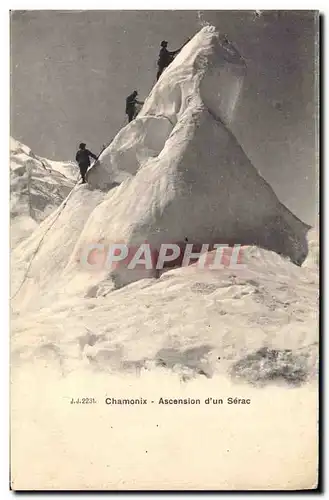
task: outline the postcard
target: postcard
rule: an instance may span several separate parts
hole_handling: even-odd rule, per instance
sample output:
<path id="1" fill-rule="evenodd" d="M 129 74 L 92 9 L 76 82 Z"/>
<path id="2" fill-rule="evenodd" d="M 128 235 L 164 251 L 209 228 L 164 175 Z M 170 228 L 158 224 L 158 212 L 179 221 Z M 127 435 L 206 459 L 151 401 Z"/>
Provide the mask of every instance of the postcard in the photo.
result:
<path id="1" fill-rule="evenodd" d="M 313 490 L 318 488 L 319 308 L 319 17 L 318 11 L 226 11 L 14 10 L 10 12 L 11 54 L 10 224 L 11 228 L 11 489 L 17 491 L 276 491 Z"/>

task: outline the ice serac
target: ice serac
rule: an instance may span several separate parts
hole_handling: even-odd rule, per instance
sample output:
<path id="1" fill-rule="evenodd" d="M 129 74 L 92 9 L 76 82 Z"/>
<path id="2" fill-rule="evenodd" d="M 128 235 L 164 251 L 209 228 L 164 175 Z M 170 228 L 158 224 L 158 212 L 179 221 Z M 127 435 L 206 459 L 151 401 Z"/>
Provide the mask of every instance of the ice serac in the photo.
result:
<path id="1" fill-rule="evenodd" d="M 135 174 L 140 167 L 153 158 L 157 158 L 169 137 L 187 110 L 196 109 L 201 106 L 228 125 L 232 120 L 241 89 L 246 68 L 245 62 L 230 42 L 216 32 L 214 28 L 208 27 L 201 30 L 184 48 L 174 61 L 165 71 L 158 82 L 153 88 L 137 118 L 127 126 L 121 130 L 88 173 L 89 183 L 95 187 L 102 188 L 107 188 L 121 182 Z"/>
<path id="2" fill-rule="evenodd" d="M 259 174 L 247 157 L 230 128 L 241 90 L 246 69 L 245 63 L 234 46 L 218 34 L 213 27 L 205 27 L 193 38 L 164 72 L 152 90 L 137 118 L 121 130 L 88 172 L 88 185 L 77 186 L 66 201 L 13 253 L 17 271 L 12 289 L 16 307 L 20 309 L 37 303 L 37 295 L 45 301 L 47 294 L 88 296 L 88 290 L 100 286 L 110 290 L 114 284 L 124 285 L 148 276 L 154 277 L 154 272 L 129 270 L 123 265 L 110 273 L 105 269 L 96 274 L 82 268 L 79 259 L 86 245 L 124 243 L 132 247 L 148 241 L 156 253 L 162 243 L 177 243 L 182 247 L 188 242 L 196 245 L 221 243 L 259 246 L 283 255 L 300 265 L 307 255 L 307 226 L 282 205 L 269 185 Z M 58 299 L 52 295 L 52 303 Z"/>
<path id="3" fill-rule="evenodd" d="M 309 227 L 292 214 L 278 199 L 270 186 L 252 165 L 230 128 L 241 90 L 246 69 L 245 63 L 235 47 L 212 27 L 205 27 L 190 41 L 163 74 L 151 92 L 137 118 L 119 133 L 87 175 L 90 186 L 104 190 L 121 183 L 92 214 L 81 237 L 81 243 L 89 240 L 101 220 L 102 226 L 99 236 L 111 243 L 121 241 L 133 246 L 147 241 L 156 249 L 163 243 L 180 243 L 187 240 L 198 245 L 205 243 L 237 243 L 261 246 L 286 256 L 300 266 L 308 252 L 306 235 Z"/>

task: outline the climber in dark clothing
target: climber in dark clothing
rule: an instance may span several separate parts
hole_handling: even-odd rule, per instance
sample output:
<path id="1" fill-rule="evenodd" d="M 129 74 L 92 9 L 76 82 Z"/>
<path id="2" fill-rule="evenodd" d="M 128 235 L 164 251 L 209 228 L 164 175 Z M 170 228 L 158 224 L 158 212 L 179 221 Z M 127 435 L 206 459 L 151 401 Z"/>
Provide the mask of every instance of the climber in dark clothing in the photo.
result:
<path id="1" fill-rule="evenodd" d="M 80 148 L 76 154 L 76 160 L 79 166 L 80 171 L 82 179 L 82 183 L 86 183 L 85 176 L 85 175 L 90 165 L 90 157 L 95 158 L 93 159 L 97 160 L 97 157 L 92 152 L 87 149 L 86 150 L 86 145 L 85 143 L 81 143 L 78 148 Z"/>
<path id="2" fill-rule="evenodd" d="M 182 47 L 177 50 L 173 51 L 168 51 L 167 48 L 168 42 L 166 41 L 162 41 L 161 43 L 161 47 L 159 55 L 158 64 L 157 81 L 160 77 L 165 68 L 173 61 L 175 57 L 182 49 L 185 45 L 190 39 L 188 39 L 184 44 Z"/>
<path id="3" fill-rule="evenodd" d="M 136 104 L 142 105 L 145 104 L 141 101 L 138 101 L 137 98 L 138 93 L 136 90 L 126 98 L 126 113 L 128 116 L 128 121 L 130 122 L 135 118 L 136 114 Z"/>

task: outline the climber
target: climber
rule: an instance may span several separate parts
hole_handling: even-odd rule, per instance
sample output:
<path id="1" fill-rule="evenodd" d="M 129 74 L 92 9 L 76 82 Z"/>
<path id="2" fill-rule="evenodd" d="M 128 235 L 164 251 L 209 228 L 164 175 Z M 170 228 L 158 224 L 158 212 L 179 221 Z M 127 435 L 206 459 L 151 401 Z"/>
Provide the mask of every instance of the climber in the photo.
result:
<path id="1" fill-rule="evenodd" d="M 159 55 L 158 64 L 158 71 L 156 77 L 158 81 L 160 77 L 165 68 L 172 62 L 175 57 L 190 40 L 189 38 L 183 45 L 182 47 L 174 51 L 168 51 L 167 48 L 168 42 L 166 41 L 162 41 L 161 43 L 161 47 Z"/>
<path id="2" fill-rule="evenodd" d="M 80 148 L 76 154 L 76 160 L 79 166 L 80 171 L 82 179 L 82 183 L 86 183 L 85 176 L 86 173 L 90 164 L 90 157 L 95 158 L 93 159 L 97 160 L 97 157 L 92 152 L 87 149 L 86 148 L 86 144 L 84 143 L 80 143 L 79 148 Z"/>
<path id="3" fill-rule="evenodd" d="M 137 98 L 138 93 L 135 89 L 134 92 L 127 97 L 126 100 L 126 113 L 128 116 L 128 121 L 131 122 L 136 116 L 136 104 L 142 105 L 144 104 L 142 101 L 138 101 Z"/>

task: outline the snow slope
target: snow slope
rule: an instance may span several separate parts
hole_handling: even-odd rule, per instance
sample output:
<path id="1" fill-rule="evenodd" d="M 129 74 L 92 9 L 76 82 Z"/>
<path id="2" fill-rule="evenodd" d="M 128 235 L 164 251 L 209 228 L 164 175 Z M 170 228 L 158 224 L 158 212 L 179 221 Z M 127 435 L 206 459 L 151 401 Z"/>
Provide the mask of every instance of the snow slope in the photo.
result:
<path id="1" fill-rule="evenodd" d="M 109 244 L 120 241 L 135 246 L 147 240 L 156 251 L 161 243 L 180 243 L 187 241 L 194 244 L 235 243 L 260 246 L 287 256 L 295 263 L 301 264 L 307 255 L 306 233 L 310 229 L 281 204 L 270 187 L 251 164 L 229 128 L 242 84 L 245 71 L 245 63 L 231 44 L 222 39 L 213 27 L 205 27 L 188 43 L 155 85 L 138 116 L 132 123 L 123 128 L 89 171 L 88 182 L 92 192 L 81 186 L 68 204 L 61 208 L 55 223 L 51 217 L 17 253 L 18 282 L 14 286 L 15 294 L 29 295 L 29 286 L 20 286 L 28 267 L 30 282 L 37 275 L 37 287 L 42 295 L 53 279 L 52 273 L 53 265 L 49 256 L 54 254 L 63 274 L 55 277 L 68 294 L 69 288 L 74 292 L 78 285 L 83 291 L 88 280 L 76 259 L 85 244 L 101 242 Z M 141 273 L 135 274 L 119 268 L 113 275 L 116 281 L 125 284 L 142 277 Z M 30 259 L 42 239 L 47 231 L 47 245 L 39 248 L 37 258 L 30 267 Z M 57 234 L 63 234 L 68 232 L 70 244 L 59 249 Z M 73 214 L 75 204 L 83 204 L 90 199 L 80 214 Z M 90 279 L 102 281 L 107 277 L 104 273 Z M 79 219 L 78 226 L 71 227 L 71 218 Z"/>
<path id="2" fill-rule="evenodd" d="M 137 118 L 120 132 L 88 173 L 88 181 L 91 186 L 106 191 L 118 184 L 122 185 L 109 193 L 90 219 L 81 237 L 81 244 L 91 238 L 95 241 L 105 237 L 110 244 L 119 240 L 135 246 L 147 240 L 157 250 L 162 243 L 180 243 L 187 240 L 197 245 L 219 242 L 258 245 L 288 256 L 293 262 L 300 265 L 307 255 L 306 234 L 309 228 L 280 203 L 273 191 L 252 165 L 229 128 L 243 83 L 245 63 L 231 44 L 225 42 L 213 28 L 205 27 L 189 42 L 153 88 Z M 118 271 L 122 283 L 134 279 L 131 272 L 127 278 L 124 271 Z M 102 225 L 96 230 L 97 220 L 102 220 Z"/>
<path id="3" fill-rule="evenodd" d="M 230 131 L 230 124 L 242 85 L 245 65 L 236 50 L 208 26 L 194 37 L 156 83 L 137 118 L 121 130 L 88 173 L 88 185 L 76 185 L 67 197 L 12 253 L 11 390 L 12 418 L 12 487 L 61 489 L 250 489 L 313 488 L 316 483 L 317 453 L 318 279 L 319 236 L 281 204 L 271 188 L 257 172 Z M 148 240 L 156 250 L 162 242 L 185 244 L 186 238 L 191 243 L 243 243 L 243 269 L 200 269 L 197 264 L 171 269 L 157 277 L 151 272 L 136 272 L 125 269 L 92 271 L 84 270 L 79 259 L 84 244 L 125 242 L 133 246 Z M 165 406 L 153 404 L 131 408 L 105 405 L 106 396 L 121 398 L 141 397 L 156 401 L 161 397 L 250 397 L 252 402 L 248 408 L 236 405 Z M 58 189 L 52 174 L 45 170 L 44 198 L 54 204 L 49 177 Z M 96 405 L 70 405 L 72 397 L 96 397 Z M 20 200 L 17 213 L 25 213 L 30 205 Z M 16 154 L 29 158 L 26 148 Z"/>
<path id="4" fill-rule="evenodd" d="M 229 129 L 243 79 L 245 64 L 232 46 L 224 41 L 212 27 L 203 29 L 192 39 L 158 81 L 137 118 L 122 130 L 89 171 L 88 185 L 77 185 L 65 201 L 13 253 L 13 347 L 18 360 L 53 357 L 69 371 L 81 363 L 102 369 L 126 368 L 156 363 L 161 352 L 166 366 L 176 366 L 171 357 L 184 367 L 184 359 L 196 356 L 198 363 L 211 352 L 214 357 L 205 371 L 231 370 L 234 363 L 245 360 L 247 366 L 267 363 L 284 378 L 282 365 L 297 366 L 296 382 L 314 377 L 316 370 L 315 346 L 317 342 L 317 266 L 295 266 L 291 261 L 301 264 L 307 254 L 307 226 L 281 204 L 270 187 L 251 164 Z M 132 271 L 122 268 L 110 273 L 106 270 L 94 272 L 83 269 L 78 259 L 84 244 L 124 242 L 134 246 L 146 240 L 156 249 L 163 242 L 184 244 L 187 238 L 190 243 L 242 243 L 245 247 L 246 274 L 230 269 L 207 271 L 191 266 L 164 273 L 159 280 L 150 272 Z M 228 364 L 215 362 L 219 351 L 228 353 Z"/>
<path id="5" fill-rule="evenodd" d="M 74 186 L 72 175 L 68 179 L 65 175 L 69 164 L 58 162 L 50 162 L 34 155 L 30 148 L 12 138 L 10 140 L 10 175 L 11 195 L 10 199 L 11 207 L 11 243 L 13 247 L 15 246 L 34 230 L 37 226 L 43 220 L 63 201 Z M 57 169 L 52 166 L 57 164 Z M 64 173 L 59 173 L 61 168 Z"/>
<path id="6" fill-rule="evenodd" d="M 254 247 L 248 247 L 244 255 L 245 270 L 222 269 L 218 270 L 200 269 L 195 265 L 168 271 L 158 279 L 152 278 L 141 280 L 115 291 L 101 283 L 86 290 L 84 298 L 63 295 L 56 300 L 45 303 L 42 308 L 23 315 L 13 322 L 13 361 L 19 365 L 38 359 L 56 365 L 64 374 L 83 368 L 92 371 L 136 371 L 158 365 L 173 369 L 183 377 L 192 377 L 199 373 L 211 378 L 213 374 L 230 374 L 255 383 L 270 383 L 278 380 L 295 386 L 315 377 L 317 362 L 318 325 L 317 310 L 318 273 L 316 268 L 299 268 L 274 253 Z"/>

